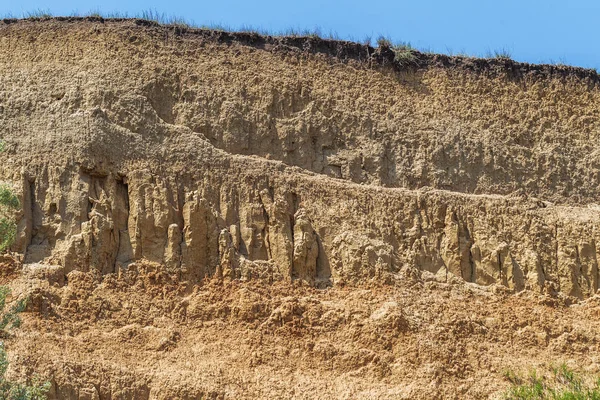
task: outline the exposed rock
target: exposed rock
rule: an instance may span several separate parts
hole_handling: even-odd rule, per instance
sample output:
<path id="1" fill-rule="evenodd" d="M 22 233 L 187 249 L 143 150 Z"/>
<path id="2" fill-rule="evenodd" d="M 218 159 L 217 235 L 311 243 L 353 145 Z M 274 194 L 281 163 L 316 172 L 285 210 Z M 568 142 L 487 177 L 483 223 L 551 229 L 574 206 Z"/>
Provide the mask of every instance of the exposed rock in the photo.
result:
<path id="1" fill-rule="evenodd" d="M 184 240 L 181 246 L 182 261 L 181 263 L 183 275 L 195 281 L 208 276 L 213 276 L 219 263 L 218 250 L 219 230 L 217 225 L 216 218 L 206 200 L 201 198 L 195 193 L 188 198 L 183 207 L 183 211 L 184 227 L 183 232 Z"/>
<path id="2" fill-rule="evenodd" d="M 294 214 L 294 232 L 293 241 L 294 245 L 293 256 L 292 279 L 303 279 L 312 282 L 317 276 L 317 261 L 319 250 L 319 245 L 317 239 L 317 235 L 312 226 L 311 222 L 302 208 Z"/>
<path id="3" fill-rule="evenodd" d="M 343 282 L 348 281 L 361 282 L 359 281 L 375 278 L 385 281 L 387 274 L 394 272 L 393 265 L 393 247 L 381 241 L 367 238 L 367 237 L 346 232 L 334 238 L 332 246 L 333 247 L 332 256 L 332 277 L 334 281 L 339 281 Z"/>

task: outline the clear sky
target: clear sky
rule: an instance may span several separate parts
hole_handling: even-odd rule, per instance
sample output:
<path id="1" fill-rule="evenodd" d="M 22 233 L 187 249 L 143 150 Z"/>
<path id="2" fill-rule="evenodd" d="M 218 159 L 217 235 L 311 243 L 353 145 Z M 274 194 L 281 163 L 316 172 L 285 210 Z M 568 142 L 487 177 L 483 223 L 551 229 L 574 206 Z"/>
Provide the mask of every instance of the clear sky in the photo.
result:
<path id="1" fill-rule="evenodd" d="M 84 2 L 71 0 L 0 0 L 0 16 L 11 14 L 18 17 L 24 12 L 40 9 L 48 10 L 54 15 L 68 15 L 74 12 L 84 13 L 91 10 L 98 10 L 105 13 L 117 11 L 133 14 L 150 9 L 169 15 L 182 17 L 199 25 L 219 24 L 233 29 L 248 26 L 275 31 L 282 31 L 289 28 L 306 29 L 319 28 L 322 33 L 334 32 L 342 38 L 362 40 L 368 35 L 375 40 L 380 35 L 389 36 L 392 40 L 408 42 L 415 47 L 438 52 L 483 56 L 495 50 L 508 50 L 513 59 L 535 63 L 560 62 L 573 65 L 600 69 L 600 0 L 420 0 L 404 1 L 382 0 L 343 1 L 309 0 L 228 0 L 196 1 L 172 0 L 167 2 L 154 0 L 109 0 Z"/>

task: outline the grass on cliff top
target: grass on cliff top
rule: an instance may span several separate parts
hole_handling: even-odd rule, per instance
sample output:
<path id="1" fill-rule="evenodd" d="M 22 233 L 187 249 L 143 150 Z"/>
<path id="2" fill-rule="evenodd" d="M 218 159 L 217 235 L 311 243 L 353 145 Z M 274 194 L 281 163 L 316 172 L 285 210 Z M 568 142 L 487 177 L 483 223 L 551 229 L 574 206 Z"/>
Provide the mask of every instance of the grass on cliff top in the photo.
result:
<path id="1" fill-rule="evenodd" d="M 196 24 L 194 21 L 160 12 L 154 9 L 149 9 L 133 14 L 125 12 L 103 12 L 98 9 L 82 13 L 76 10 L 66 17 L 87 17 L 109 19 L 141 19 L 157 23 L 166 26 L 185 28 L 206 29 L 218 31 L 254 33 L 263 36 L 288 37 L 312 37 L 333 40 L 346 40 L 371 46 L 388 44 L 395 54 L 395 60 L 402 65 L 410 64 L 416 60 L 416 52 L 428 54 L 437 53 L 427 48 L 416 48 L 405 42 L 393 42 L 389 39 L 381 36 L 373 43 L 371 35 L 360 39 L 353 37 L 342 38 L 334 31 L 324 32 L 318 26 L 312 29 L 290 28 L 280 31 L 271 31 L 267 29 L 245 25 L 237 29 L 219 24 Z M 488 50 L 483 54 L 470 54 L 464 51 L 454 52 L 450 47 L 440 53 L 453 57 L 512 60 L 511 52 L 506 48 Z M 0 18 L 17 19 L 43 19 L 55 17 L 49 9 L 40 9 L 24 12 L 19 15 L 7 14 Z M 563 57 L 556 61 L 551 59 L 544 63 L 564 67 L 568 65 Z"/>
<path id="2" fill-rule="evenodd" d="M 255 33 L 262 36 L 295 37 L 315 37 L 333 40 L 345 40 L 334 31 L 324 32 L 318 27 L 311 29 L 289 28 L 282 31 L 272 31 L 247 25 L 237 29 L 218 24 L 200 25 L 192 21 L 178 16 L 174 16 L 151 9 L 132 14 L 125 12 L 103 12 L 98 9 L 82 13 L 74 11 L 68 16 L 75 17 L 91 17 L 107 19 L 122 19 L 135 18 L 155 22 L 161 25 L 189 28 L 207 29 L 221 31 L 231 31 Z M 367 36 L 360 40 L 350 36 L 347 40 L 367 45 L 387 46 L 394 50 L 396 61 L 403 63 L 410 63 L 415 59 L 414 52 L 433 53 L 430 49 L 418 49 L 405 42 L 393 42 L 388 38 L 380 36 L 374 44 L 371 36 Z M 7 14 L 2 18 L 43 19 L 55 17 L 49 9 L 40 9 L 24 12 L 20 15 Z M 504 49 L 486 53 L 486 58 L 510 58 L 510 53 Z M 472 57 L 463 52 L 455 55 L 465 57 Z M 448 50 L 448 55 L 453 56 L 452 51 Z"/>
<path id="3" fill-rule="evenodd" d="M 552 368 L 551 375 L 540 375 L 534 370 L 526 377 L 522 377 L 511 371 L 505 372 L 505 377 L 513 385 L 504 395 L 503 399 L 518 400 L 600 400 L 600 377 L 592 384 L 586 384 L 583 378 L 578 375 L 564 363 L 559 366 Z"/>
<path id="4" fill-rule="evenodd" d="M 155 22 L 161 25 L 188 28 L 207 29 L 219 31 L 226 31 L 249 32 L 265 36 L 317 37 L 334 40 L 343 40 L 335 31 L 324 32 L 318 27 L 310 29 L 289 28 L 285 30 L 276 32 L 265 29 L 253 27 L 249 25 L 242 26 L 240 29 L 234 29 L 230 27 L 218 24 L 201 25 L 181 17 L 159 12 L 151 9 L 132 14 L 125 12 L 110 12 L 106 13 L 99 10 L 94 10 L 84 13 L 74 11 L 67 17 L 87 17 L 109 19 L 140 19 Z M 54 17 L 53 13 L 48 9 L 39 9 L 31 11 L 25 12 L 20 15 L 8 14 L 0 18 L 9 19 L 45 19 Z M 365 38 L 364 44 L 370 43 L 371 38 Z"/>
<path id="5" fill-rule="evenodd" d="M 377 41 L 378 47 L 383 48 L 387 48 L 391 49 L 394 53 L 394 60 L 402 65 L 410 64 L 416 60 L 415 51 L 417 50 L 408 42 L 399 42 L 393 43 L 388 37 L 380 36 Z"/>

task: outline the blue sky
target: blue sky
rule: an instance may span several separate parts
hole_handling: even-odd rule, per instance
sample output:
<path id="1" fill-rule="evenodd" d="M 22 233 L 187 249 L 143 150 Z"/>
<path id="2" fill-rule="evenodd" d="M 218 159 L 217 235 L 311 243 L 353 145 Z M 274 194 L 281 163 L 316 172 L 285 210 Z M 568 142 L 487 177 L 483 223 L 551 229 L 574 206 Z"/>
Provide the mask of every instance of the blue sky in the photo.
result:
<path id="1" fill-rule="evenodd" d="M 560 62 L 583 67 L 600 69 L 600 1 L 584 0 L 561 1 L 515 0 L 422 0 L 402 1 L 382 0 L 344 1 L 308 0 L 296 1 L 276 0 L 232 1 L 218 0 L 206 1 L 106 0 L 94 3 L 69 0 L 0 0 L 0 15 L 12 14 L 19 17 L 23 12 L 39 9 L 49 10 L 55 15 L 68 15 L 76 11 L 83 13 L 93 9 L 108 12 L 119 11 L 131 14 L 150 9 L 170 15 L 183 17 L 200 25 L 217 24 L 235 28 L 246 26 L 278 31 L 290 28 L 303 29 L 319 28 L 322 33 L 334 32 L 342 38 L 362 40 L 368 35 L 375 39 L 381 34 L 398 41 L 410 42 L 415 47 L 443 53 L 464 53 L 481 56 L 504 48 L 517 60 L 537 63 L 544 62 Z"/>

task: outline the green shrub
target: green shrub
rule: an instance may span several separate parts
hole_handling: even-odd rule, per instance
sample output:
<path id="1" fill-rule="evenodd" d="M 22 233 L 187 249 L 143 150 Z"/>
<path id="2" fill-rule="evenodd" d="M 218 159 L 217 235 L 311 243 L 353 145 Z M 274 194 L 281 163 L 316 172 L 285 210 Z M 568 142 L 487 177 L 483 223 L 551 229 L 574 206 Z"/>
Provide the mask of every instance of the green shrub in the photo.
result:
<path id="1" fill-rule="evenodd" d="M 413 47 L 408 43 L 404 42 L 400 42 L 391 47 L 395 55 L 394 60 L 398 63 L 402 65 L 406 65 L 415 62 L 416 58 Z"/>
<path id="2" fill-rule="evenodd" d="M 11 218 L 7 218 L 7 212 L 18 209 L 20 205 L 18 198 L 11 188 L 5 185 L 0 185 L 0 254 L 12 245 L 16 236 L 17 227 L 15 223 Z M 0 138 L 0 153 L 4 152 L 6 146 L 6 142 Z"/>
<path id="3" fill-rule="evenodd" d="M 17 226 L 12 220 L 5 218 L 0 218 L 0 253 L 6 251 L 13 243 L 16 237 L 17 230 Z"/>
<path id="4" fill-rule="evenodd" d="M 47 399 L 47 393 L 50 389 L 51 386 L 50 382 L 43 382 L 38 378 L 33 378 L 30 384 L 26 385 L 16 383 L 7 381 L 4 377 L 8 364 L 6 353 L 2 345 L 0 345 L 0 398 L 8 400 L 43 400 Z"/>
<path id="5" fill-rule="evenodd" d="M 10 381 L 6 377 L 6 373 L 9 365 L 8 358 L 4 343 L 0 342 L 0 399 L 5 400 L 44 400 L 51 386 L 50 382 L 43 382 L 37 377 L 24 384 Z M 13 242 L 16 236 L 17 228 L 16 224 L 13 219 L 2 215 L 19 208 L 20 204 L 16 195 L 8 186 L 2 185 L 0 188 L 0 253 L 5 251 Z M 19 314 L 25 310 L 27 303 L 26 298 L 13 302 L 9 310 L 5 310 L 7 297 L 10 293 L 10 289 L 6 286 L 0 286 L 0 338 L 8 337 L 10 329 L 17 328 L 21 325 L 21 320 Z M 0 139 L 0 154 L 5 150 L 5 142 Z"/>
<path id="6" fill-rule="evenodd" d="M 18 314 L 24 311 L 26 307 L 27 303 L 27 299 L 25 298 L 15 302 L 8 311 L 5 312 L 4 310 L 6 306 L 6 298 L 10 293 L 10 289 L 6 286 L 0 286 L 0 310 L 2 310 L 2 316 L 0 319 L 0 331 L 4 334 L 1 336 L 6 336 L 8 330 L 14 328 L 18 328 L 21 324 L 20 318 Z"/>
<path id="7" fill-rule="evenodd" d="M 585 385 L 584 380 L 579 376 L 565 364 L 561 364 L 559 367 L 553 368 L 550 376 L 539 375 L 533 370 L 528 377 L 523 378 L 510 371 L 505 372 L 506 379 L 513 385 L 504 395 L 504 399 L 517 400 L 600 400 L 600 379 L 596 381 L 593 385 Z"/>
<path id="8" fill-rule="evenodd" d="M 396 44 L 392 44 L 391 40 L 381 35 L 377 40 L 377 44 L 379 48 L 387 48 L 391 49 L 394 53 L 394 61 L 402 65 L 410 64 L 416 61 L 415 49 L 407 42 L 397 42 Z"/>
<path id="9" fill-rule="evenodd" d="M 14 192 L 8 186 L 0 186 L 0 253 L 3 252 L 11 246 L 15 239 L 17 231 L 17 226 L 13 219 L 6 215 L 8 211 L 18 209 L 20 204 L 18 199 Z"/>
<path id="10" fill-rule="evenodd" d="M 0 205 L 4 206 L 11 209 L 18 209 L 20 205 L 19 199 L 18 198 L 11 188 L 5 185 L 0 185 Z"/>

